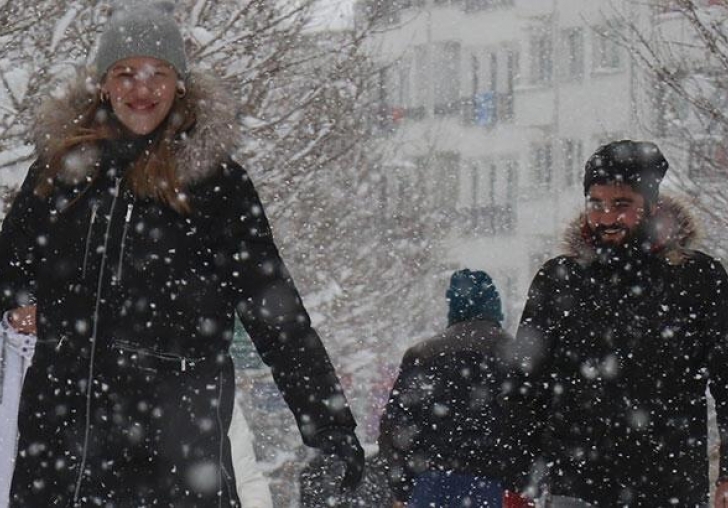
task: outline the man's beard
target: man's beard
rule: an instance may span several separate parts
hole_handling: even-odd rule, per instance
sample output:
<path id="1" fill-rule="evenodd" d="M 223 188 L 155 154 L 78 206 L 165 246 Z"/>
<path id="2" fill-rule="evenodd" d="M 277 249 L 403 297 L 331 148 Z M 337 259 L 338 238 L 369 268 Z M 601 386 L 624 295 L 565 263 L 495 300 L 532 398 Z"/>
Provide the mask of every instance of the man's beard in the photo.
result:
<path id="1" fill-rule="evenodd" d="M 631 260 L 650 252 L 653 243 L 647 225 L 648 221 L 643 219 L 640 224 L 631 229 L 621 226 L 599 226 L 591 230 L 590 234 L 592 243 L 595 248 L 599 261 L 609 265 L 627 263 Z M 604 231 L 618 229 L 624 231 L 624 236 L 617 242 L 604 239 Z"/>

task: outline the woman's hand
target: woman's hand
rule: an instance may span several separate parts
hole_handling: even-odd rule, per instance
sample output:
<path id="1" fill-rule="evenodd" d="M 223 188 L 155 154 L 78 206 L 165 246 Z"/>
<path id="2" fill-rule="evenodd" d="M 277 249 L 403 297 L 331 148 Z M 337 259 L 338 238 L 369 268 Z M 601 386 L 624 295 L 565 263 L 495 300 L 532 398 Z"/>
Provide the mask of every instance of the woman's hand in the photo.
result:
<path id="1" fill-rule="evenodd" d="M 30 305 L 16 308 L 9 312 L 8 317 L 8 322 L 15 331 L 19 333 L 35 335 L 37 333 L 36 322 L 36 305 Z"/>

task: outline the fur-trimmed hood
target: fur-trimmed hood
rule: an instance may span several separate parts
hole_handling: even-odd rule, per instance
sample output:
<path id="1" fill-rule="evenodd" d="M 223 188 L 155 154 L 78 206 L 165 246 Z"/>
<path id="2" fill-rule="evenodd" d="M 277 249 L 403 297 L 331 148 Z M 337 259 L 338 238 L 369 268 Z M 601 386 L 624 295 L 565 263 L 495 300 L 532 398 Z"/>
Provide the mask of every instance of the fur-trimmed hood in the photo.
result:
<path id="1" fill-rule="evenodd" d="M 196 122 L 190 135 L 181 140 L 176 151 L 178 178 L 183 185 L 189 185 L 201 180 L 213 173 L 234 151 L 239 139 L 239 129 L 236 124 L 237 105 L 232 95 L 223 89 L 218 80 L 202 72 L 193 70 L 187 80 L 187 94 L 196 108 Z M 46 154 L 53 152 L 66 137 L 70 126 L 77 121 L 91 104 L 98 91 L 98 82 L 86 69 L 79 69 L 75 79 L 59 93 L 52 96 L 40 106 L 33 130 L 33 136 L 38 156 L 42 158 Z M 66 164 L 59 174 L 59 180 L 70 183 L 77 183 L 93 172 L 99 157 L 98 149 L 84 150 L 78 164 Z"/>
<path id="2" fill-rule="evenodd" d="M 660 197 L 655 214 L 649 219 L 648 227 L 655 240 L 653 251 L 671 264 L 676 265 L 680 264 L 691 255 L 691 249 L 699 236 L 697 222 L 685 205 L 675 198 L 667 197 Z M 597 256 L 595 247 L 589 240 L 589 236 L 586 232 L 586 218 L 583 213 L 568 226 L 565 236 L 565 254 L 576 259 L 580 264 L 588 264 L 595 260 Z"/>

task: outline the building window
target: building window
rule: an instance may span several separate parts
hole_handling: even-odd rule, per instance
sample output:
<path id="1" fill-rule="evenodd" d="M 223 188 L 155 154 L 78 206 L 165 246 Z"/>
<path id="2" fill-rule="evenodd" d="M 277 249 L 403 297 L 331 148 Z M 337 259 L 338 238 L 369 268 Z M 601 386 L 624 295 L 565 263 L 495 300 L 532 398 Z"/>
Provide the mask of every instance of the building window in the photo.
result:
<path id="1" fill-rule="evenodd" d="M 512 213 L 514 213 L 517 205 L 518 193 L 518 162 L 514 159 L 508 159 L 504 164 L 506 175 L 506 205 L 511 208 Z"/>
<path id="2" fill-rule="evenodd" d="M 615 40 L 615 27 L 608 26 L 594 28 L 593 41 L 593 67 L 594 71 L 610 71 L 619 70 L 622 66 L 623 53 L 622 49 Z"/>
<path id="3" fill-rule="evenodd" d="M 532 146 L 532 164 L 534 175 L 534 182 L 537 186 L 549 188 L 551 187 L 553 179 L 553 156 L 551 143 L 540 143 Z"/>
<path id="4" fill-rule="evenodd" d="M 470 201 L 470 207 L 464 211 L 463 222 L 477 234 L 499 234 L 512 232 L 515 226 L 515 201 L 517 194 L 517 162 L 509 160 L 472 159 L 466 166 L 471 173 L 469 196 L 463 196 L 465 202 Z"/>
<path id="5" fill-rule="evenodd" d="M 417 107 L 423 107 L 427 104 L 428 98 L 428 83 L 430 83 L 429 74 L 429 53 L 427 45 L 419 45 L 414 48 L 414 78 L 412 94 L 413 105 Z"/>
<path id="6" fill-rule="evenodd" d="M 700 117 L 691 117 L 691 106 L 686 98 L 680 93 L 675 92 L 666 84 L 658 80 L 654 80 L 652 87 L 651 86 L 654 116 L 654 132 L 659 137 L 665 137 L 673 135 L 682 135 L 681 131 L 690 125 L 695 125 L 696 120 L 700 124 Z M 708 99 L 714 103 L 719 103 L 724 107 L 724 105 L 716 95 Z M 711 85 L 717 93 L 722 89 L 722 85 Z"/>
<path id="7" fill-rule="evenodd" d="M 503 86 L 499 90 L 499 99 L 498 104 L 499 116 L 499 120 L 506 122 L 513 120 L 514 114 L 514 86 L 516 77 L 518 70 L 518 51 L 513 48 L 507 48 L 505 51 L 505 72 Z"/>
<path id="8" fill-rule="evenodd" d="M 531 35 L 530 40 L 530 76 L 532 84 L 543 85 L 551 84 L 553 77 L 553 47 L 551 34 L 545 30 L 541 30 Z"/>
<path id="9" fill-rule="evenodd" d="M 582 168 L 585 161 L 583 161 L 583 145 L 580 140 L 570 139 L 563 140 L 563 165 L 565 173 L 564 178 L 564 182 L 567 187 L 571 187 L 577 185 L 580 181 L 580 177 L 582 173 Z"/>
<path id="10" fill-rule="evenodd" d="M 685 3 L 681 0 L 662 0 L 659 2 L 652 2 L 650 6 L 654 14 L 663 14 L 675 12 L 685 12 Z M 690 2 L 691 8 L 696 8 L 698 9 L 713 6 L 718 6 L 725 7 L 725 3 L 724 0 L 694 0 Z"/>
<path id="11" fill-rule="evenodd" d="M 398 100 L 398 105 L 404 107 L 408 107 L 412 106 L 411 95 L 410 75 L 411 71 L 411 63 L 409 59 L 404 59 L 399 63 L 398 76 L 398 92 L 397 96 Z"/>
<path id="12" fill-rule="evenodd" d="M 471 160 L 469 165 L 472 172 L 472 183 L 471 190 L 472 208 L 483 208 L 493 205 L 493 182 L 496 169 L 492 161 L 484 159 Z"/>
<path id="13" fill-rule="evenodd" d="M 465 0 L 465 10 L 469 12 L 488 9 L 502 7 L 512 7 L 514 4 L 514 0 Z"/>
<path id="14" fill-rule="evenodd" d="M 688 176 L 692 179 L 699 182 L 718 181 L 722 181 L 728 168 L 728 143 L 718 138 L 708 138 L 710 139 L 695 140 L 690 143 L 688 158 Z"/>
<path id="15" fill-rule="evenodd" d="M 516 71 L 518 63 L 517 58 L 518 52 L 509 46 L 489 49 L 473 51 L 470 58 L 471 87 L 469 87 L 470 95 L 463 100 L 463 118 L 466 123 L 486 127 L 492 127 L 498 123 L 512 120 L 514 109 L 513 95 Z"/>
<path id="16" fill-rule="evenodd" d="M 435 111 L 435 115 L 446 115 L 458 113 L 460 109 L 460 62 L 461 46 L 459 42 L 451 41 L 436 43 L 433 48 L 433 56 L 432 75 L 434 83 Z"/>
<path id="17" fill-rule="evenodd" d="M 583 76 L 584 62 L 584 41 L 583 30 L 580 28 L 572 28 L 563 31 L 561 37 L 563 52 L 566 58 L 561 67 L 562 80 L 567 82 L 580 80 Z"/>
<path id="18" fill-rule="evenodd" d="M 481 87 L 480 69 L 481 65 L 477 54 L 474 53 L 470 55 L 469 62 L 469 70 L 470 78 L 469 95 L 468 95 L 462 99 L 462 111 L 461 115 L 463 121 L 467 126 L 476 122 L 476 99 Z"/>

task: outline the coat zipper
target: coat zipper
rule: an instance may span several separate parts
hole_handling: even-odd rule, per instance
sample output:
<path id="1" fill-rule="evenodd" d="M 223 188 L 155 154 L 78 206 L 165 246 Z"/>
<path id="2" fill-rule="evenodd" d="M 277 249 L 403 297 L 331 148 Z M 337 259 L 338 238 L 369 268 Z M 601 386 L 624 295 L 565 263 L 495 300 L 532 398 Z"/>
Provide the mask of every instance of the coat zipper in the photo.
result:
<path id="1" fill-rule="evenodd" d="M 218 373 L 218 398 L 216 406 L 219 433 L 218 468 L 219 466 L 218 481 L 218 508 L 222 508 L 223 496 L 223 487 L 225 488 L 229 499 L 233 498 L 229 475 L 225 467 L 224 462 L 225 436 L 221 411 L 223 393 L 224 389 L 223 385 L 224 369 Z"/>
<path id="2" fill-rule="evenodd" d="M 124 227 L 121 242 L 117 268 L 116 275 L 116 284 L 120 283 L 122 278 L 122 271 L 124 250 L 129 227 L 132 215 L 134 205 L 135 204 L 131 203 L 127 205 L 127 211 L 125 216 Z"/>
<path id="3" fill-rule="evenodd" d="M 81 488 L 88 455 L 88 446 L 90 438 L 92 396 L 94 373 L 94 366 L 100 309 L 101 293 L 104 275 L 107 259 L 107 253 L 111 227 L 118 198 L 121 182 L 121 178 L 116 178 L 115 190 L 109 211 L 109 216 L 104 236 L 103 251 L 97 279 L 96 299 L 94 308 L 92 334 L 90 341 L 91 347 L 86 391 L 85 424 L 83 444 L 80 463 L 76 480 L 73 498 L 73 506 L 78 508 Z"/>
<path id="4" fill-rule="evenodd" d="M 64 335 L 63 337 L 62 335 L 55 348 L 55 349 L 57 352 L 61 350 L 63 344 L 67 337 Z"/>
<path id="5" fill-rule="evenodd" d="M 112 346 L 121 351 L 154 358 L 166 361 L 178 363 L 181 372 L 186 372 L 188 367 L 188 361 L 193 369 L 194 366 L 205 361 L 206 357 L 198 357 L 190 358 L 169 353 L 164 353 L 140 347 L 121 341 L 114 341 Z"/>
<path id="6" fill-rule="evenodd" d="M 85 251 L 83 260 L 82 279 L 86 277 L 90 247 L 90 245 L 93 227 L 95 223 L 96 218 L 99 205 L 98 202 L 94 202 L 92 206 L 90 221 L 88 229 L 85 247 Z"/>

